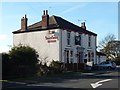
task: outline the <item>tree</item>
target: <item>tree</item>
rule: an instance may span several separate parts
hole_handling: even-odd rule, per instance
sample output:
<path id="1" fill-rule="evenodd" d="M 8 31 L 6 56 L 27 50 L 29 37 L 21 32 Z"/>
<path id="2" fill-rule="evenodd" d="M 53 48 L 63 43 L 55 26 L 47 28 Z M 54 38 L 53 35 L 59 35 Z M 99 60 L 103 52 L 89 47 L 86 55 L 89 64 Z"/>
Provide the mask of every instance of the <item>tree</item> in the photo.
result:
<path id="1" fill-rule="evenodd" d="M 107 48 L 108 42 L 113 41 L 116 39 L 114 34 L 108 34 L 106 37 L 99 42 L 98 49 L 100 49 L 100 50 L 105 48 L 106 46 Z"/>
<path id="2" fill-rule="evenodd" d="M 2 53 L 2 78 L 5 79 L 4 77 L 10 76 L 10 73 L 12 68 L 11 67 L 11 63 L 9 59 L 9 55 L 6 53 Z"/>
<path id="3" fill-rule="evenodd" d="M 36 66 L 38 62 L 38 55 L 36 51 L 34 51 L 36 50 L 28 46 L 24 46 L 20 45 L 18 46 L 16 46 L 12 48 L 9 52 L 9 56 L 10 60 L 12 66 L 10 66 L 14 68 L 13 74 L 14 72 L 14 75 L 18 75 L 23 76 L 31 74 L 34 74 L 36 71 Z"/>
<path id="4" fill-rule="evenodd" d="M 98 46 L 100 51 L 106 54 L 107 59 L 113 59 L 117 58 L 120 54 L 120 42 L 119 41 L 115 41 L 115 36 L 112 34 L 108 34 L 104 39 L 99 42 L 99 46 Z"/>
<path id="5" fill-rule="evenodd" d="M 114 40 L 116 41 L 112 41 L 108 43 L 110 47 L 110 50 L 109 50 L 111 54 L 113 57 L 113 59 L 116 59 L 120 57 L 120 41 Z"/>

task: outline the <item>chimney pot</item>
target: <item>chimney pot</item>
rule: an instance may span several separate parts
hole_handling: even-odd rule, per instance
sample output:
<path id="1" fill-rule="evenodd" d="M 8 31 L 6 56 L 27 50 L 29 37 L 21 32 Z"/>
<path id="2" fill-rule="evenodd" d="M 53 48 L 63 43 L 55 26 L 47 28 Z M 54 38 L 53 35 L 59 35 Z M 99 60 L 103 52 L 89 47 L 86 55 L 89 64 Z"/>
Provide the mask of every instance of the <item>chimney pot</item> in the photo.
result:
<path id="1" fill-rule="evenodd" d="M 27 18 L 26 14 L 25 13 L 25 18 Z"/>
<path id="2" fill-rule="evenodd" d="M 45 9 L 43 12 L 43 15 L 45 15 Z"/>
<path id="3" fill-rule="evenodd" d="M 46 15 L 48 15 L 48 10 L 46 10 Z"/>

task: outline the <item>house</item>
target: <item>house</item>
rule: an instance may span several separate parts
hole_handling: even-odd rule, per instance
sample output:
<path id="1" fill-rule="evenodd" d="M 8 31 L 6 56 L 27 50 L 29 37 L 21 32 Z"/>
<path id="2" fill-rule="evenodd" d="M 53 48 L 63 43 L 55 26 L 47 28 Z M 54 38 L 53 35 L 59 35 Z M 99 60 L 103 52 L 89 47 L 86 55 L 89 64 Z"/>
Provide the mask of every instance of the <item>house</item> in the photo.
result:
<path id="1" fill-rule="evenodd" d="M 85 23 L 86 22 L 81 23 L 81 26 L 78 26 L 60 17 L 56 16 L 49 16 L 48 11 L 49 10 L 45 10 L 43 11 L 42 20 L 38 22 L 28 26 L 27 23 L 28 18 L 27 18 L 26 14 L 21 20 L 21 29 L 18 30 L 13 32 L 13 42 L 14 46 L 21 44 L 26 45 L 28 45 L 33 48 L 38 52 L 40 60 L 42 58 L 46 58 L 48 63 L 49 64 L 52 60 L 59 61 L 63 63 L 67 69 L 73 69 L 75 70 L 84 69 L 85 64 L 92 66 L 92 65 L 97 63 L 96 50 L 96 42 L 97 34 L 94 33 L 88 30 L 87 29 Z"/>
<path id="2" fill-rule="evenodd" d="M 106 54 L 105 54 L 101 52 L 96 51 L 98 52 L 96 52 L 97 56 L 97 58 L 96 62 L 97 60 L 96 64 L 100 64 L 102 62 L 106 61 Z"/>

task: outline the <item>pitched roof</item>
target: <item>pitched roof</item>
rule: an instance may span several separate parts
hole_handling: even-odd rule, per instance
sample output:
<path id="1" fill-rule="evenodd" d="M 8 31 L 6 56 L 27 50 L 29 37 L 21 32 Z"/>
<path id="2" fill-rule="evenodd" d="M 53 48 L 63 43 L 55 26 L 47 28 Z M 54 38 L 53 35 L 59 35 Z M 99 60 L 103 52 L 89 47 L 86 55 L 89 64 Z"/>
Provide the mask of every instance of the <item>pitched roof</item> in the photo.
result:
<path id="1" fill-rule="evenodd" d="M 97 52 L 99 51 L 95 52 L 98 54 L 96 55 L 105 56 L 107 55 L 101 52 Z"/>
<path id="2" fill-rule="evenodd" d="M 41 22 L 43 21 L 40 21 L 31 25 L 27 27 L 29 29 L 25 31 L 21 31 L 21 29 L 18 30 L 13 32 L 14 34 L 17 33 L 31 32 L 36 31 L 41 31 L 51 29 L 57 28 L 64 29 L 77 32 L 81 33 L 90 34 L 88 35 L 93 35 L 97 36 L 98 35 L 90 31 L 84 29 L 79 26 L 76 25 L 60 17 L 56 16 L 52 15 L 54 16 L 49 17 L 49 26 L 46 28 L 42 28 Z"/>

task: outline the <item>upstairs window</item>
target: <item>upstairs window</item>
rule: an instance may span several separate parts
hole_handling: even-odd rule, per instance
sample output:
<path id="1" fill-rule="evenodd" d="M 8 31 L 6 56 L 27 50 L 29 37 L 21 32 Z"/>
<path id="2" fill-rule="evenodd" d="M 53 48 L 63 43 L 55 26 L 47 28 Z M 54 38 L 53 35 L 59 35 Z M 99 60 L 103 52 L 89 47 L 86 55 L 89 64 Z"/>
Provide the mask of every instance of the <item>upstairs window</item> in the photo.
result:
<path id="1" fill-rule="evenodd" d="M 81 46 L 81 35 L 79 35 L 80 41 L 79 42 L 80 44 L 79 45 Z"/>
<path id="2" fill-rule="evenodd" d="M 91 36 L 88 36 L 88 47 L 91 47 Z"/>
<path id="3" fill-rule="evenodd" d="M 67 32 L 67 45 L 70 45 L 70 32 Z"/>
<path id="4" fill-rule="evenodd" d="M 75 45 L 80 45 L 81 47 L 81 35 L 77 35 L 79 36 L 75 36 Z"/>

